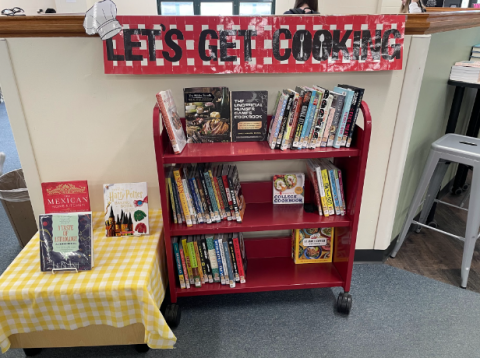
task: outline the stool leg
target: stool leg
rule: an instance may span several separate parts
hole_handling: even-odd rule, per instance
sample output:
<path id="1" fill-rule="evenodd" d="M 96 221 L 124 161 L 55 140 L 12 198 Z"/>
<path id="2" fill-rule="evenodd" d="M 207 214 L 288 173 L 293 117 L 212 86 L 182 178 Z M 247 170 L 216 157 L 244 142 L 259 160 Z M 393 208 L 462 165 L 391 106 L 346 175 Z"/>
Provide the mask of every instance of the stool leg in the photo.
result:
<path id="1" fill-rule="evenodd" d="M 430 151 L 425 168 L 423 172 L 419 183 L 416 190 L 410 207 L 405 221 L 400 234 L 397 242 L 391 254 L 391 257 L 394 258 L 402 245 L 409 230 L 412 221 L 415 216 L 424 194 L 428 186 L 430 180 L 437 166 L 438 160 L 438 155 L 434 151 Z"/>
<path id="2" fill-rule="evenodd" d="M 472 259 L 479 230 L 480 224 L 480 168 L 474 168 L 472 179 L 472 188 L 470 196 L 470 201 L 468 211 L 465 239 L 463 254 L 461 274 L 461 287 L 466 288 Z"/>
<path id="3" fill-rule="evenodd" d="M 419 221 L 420 223 L 425 224 L 433 205 L 436 197 L 441 188 L 441 185 L 447 170 L 450 162 L 444 160 L 440 160 L 437 165 L 431 180 L 420 216 Z"/>

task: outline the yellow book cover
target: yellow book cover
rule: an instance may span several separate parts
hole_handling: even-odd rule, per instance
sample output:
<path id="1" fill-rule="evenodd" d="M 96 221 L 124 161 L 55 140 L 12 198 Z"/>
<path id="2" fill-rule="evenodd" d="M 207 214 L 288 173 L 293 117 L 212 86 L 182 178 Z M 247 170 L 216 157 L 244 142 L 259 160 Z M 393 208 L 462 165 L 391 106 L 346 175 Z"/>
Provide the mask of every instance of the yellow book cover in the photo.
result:
<path id="1" fill-rule="evenodd" d="M 314 228 L 312 229 L 295 229 L 293 233 L 295 244 L 294 260 L 295 264 L 323 263 L 332 262 L 333 239 L 334 235 L 334 228 Z"/>
<path id="2" fill-rule="evenodd" d="M 186 238 L 182 238 L 181 242 L 183 249 L 186 263 L 185 261 L 185 263 L 187 267 L 187 271 L 189 278 L 190 284 L 194 284 L 193 273 L 192 268 L 190 262 L 190 258 L 189 251 L 187 245 L 187 240 Z"/>
<path id="3" fill-rule="evenodd" d="M 208 170 L 208 171 L 211 181 L 215 198 L 219 211 L 221 214 L 220 215 L 222 219 L 226 218 L 226 214 L 223 205 L 223 201 L 221 204 L 221 198 L 219 197 L 220 193 L 219 194 L 218 186 L 216 182 L 213 177 L 212 171 L 210 170 Z"/>
<path id="4" fill-rule="evenodd" d="M 325 191 L 325 195 L 328 208 L 330 216 L 335 214 L 333 202 L 333 198 L 332 196 L 328 173 L 327 169 L 323 168 L 321 170 L 323 185 Z"/>
<path id="5" fill-rule="evenodd" d="M 184 189 L 182 184 L 182 180 L 180 175 L 180 171 L 177 169 L 173 170 L 175 181 L 177 185 L 178 190 L 180 199 L 184 214 L 187 226 L 193 226 L 192 221 L 189 210 L 186 195 L 185 197 Z"/>
<path id="6" fill-rule="evenodd" d="M 200 279 L 202 283 L 202 284 L 206 283 L 200 258 L 197 241 L 194 241 L 193 243 L 195 254 L 196 260 L 197 262 Z"/>

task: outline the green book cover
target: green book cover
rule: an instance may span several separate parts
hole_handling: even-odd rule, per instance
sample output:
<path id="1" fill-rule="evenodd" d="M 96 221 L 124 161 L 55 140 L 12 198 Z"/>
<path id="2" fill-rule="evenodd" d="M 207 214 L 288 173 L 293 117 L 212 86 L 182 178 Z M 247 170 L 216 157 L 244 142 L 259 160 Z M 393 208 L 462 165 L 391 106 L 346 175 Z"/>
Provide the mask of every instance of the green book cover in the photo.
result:
<path id="1" fill-rule="evenodd" d="M 209 258 L 213 276 L 213 281 L 216 282 L 220 282 L 220 276 L 218 266 L 216 253 L 215 248 L 213 241 L 213 235 L 209 235 L 211 236 L 206 236 L 206 240 Z"/>
<path id="2" fill-rule="evenodd" d="M 196 287 L 201 287 L 201 281 L 199 273 L 198 263 L 196 257 L 195 250 L 193 242 L 193 239 L 190 235 L 187 241 L 188 252 L 190 260 L 190 264 L 192 268 L 193 277 L 194 279 L 194 283 Z"/>
<path id="3" fill-rule="evenodd" d="M 185 287 L 185 283 L 182 265 L 179 249 L 178 243 L 176 238 L 175 237 L 172 243 L 176 262 L 177 266 L 178 275 L 180 284 L 180 286 L 183 290 Z"/>

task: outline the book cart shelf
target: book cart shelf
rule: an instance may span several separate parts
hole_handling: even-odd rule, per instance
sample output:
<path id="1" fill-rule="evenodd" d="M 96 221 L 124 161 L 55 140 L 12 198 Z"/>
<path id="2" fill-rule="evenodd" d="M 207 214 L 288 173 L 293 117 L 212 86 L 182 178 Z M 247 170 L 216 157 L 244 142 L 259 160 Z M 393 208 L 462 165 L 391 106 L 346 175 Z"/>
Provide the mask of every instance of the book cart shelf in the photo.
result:
<path id="1" fill-rule="evenodd" d="M 371 117 L 367 104 L 362 101 L 361 108 L 364 119 L 364 130 L 357 125 L 351 148 L 324 148 L 280 151 L 270 149 L 267 142 L 247 142 L 192 144 L 187 144 L 181 154 L 174 154 L 166 130 L 161 131 L 159 108 L 155 106 L 153 112 L 153 128 L 158 180 L 160 189 L 170 293 L 170 303 L 166 307 L 164 317 L 171 327 L 178 326 L 180 319 L 180 309 L 177 303 L 178 297 L 267 291 L 332 287 L 341 287 L 345 290 L 337 298 L 337 311 L 349 314 L 352 302 L 350 288 L 358 224 L 371 131 Z M 335 165 L 342 170 L 347 207 L 347 215 L 326 217 L 304 211 L 303 205 L 273 205 L 272 200 L 272 181 L 241 182 L 242 189 L 246 204 L 245 214 L 242 223 L 223 221 L 219 223 L 193 225 L 189 227 L 184 224 L 174 224 L 171 215 L 170 198 L 165 176 L 168 166 L 173 164 L 194 163 L 305 159 L 309 158 L 332 158 Z M 248 268 L 245 284 L 237 284 L 235 288 L 217 283 L 203 285 L 199 288 L 181 289 L 179 285 L 171 239 L 174 236 L 312 228 L 323 228 L 335 226 L 335 234 L 332 263 L 324 263 L 295 265 L 291 256 L 292 248 L 291 237 L 245 238 L 245 246 Z M 314 202 L 314 192 L 312 183 L 305 181 L 305 203 Z"/>

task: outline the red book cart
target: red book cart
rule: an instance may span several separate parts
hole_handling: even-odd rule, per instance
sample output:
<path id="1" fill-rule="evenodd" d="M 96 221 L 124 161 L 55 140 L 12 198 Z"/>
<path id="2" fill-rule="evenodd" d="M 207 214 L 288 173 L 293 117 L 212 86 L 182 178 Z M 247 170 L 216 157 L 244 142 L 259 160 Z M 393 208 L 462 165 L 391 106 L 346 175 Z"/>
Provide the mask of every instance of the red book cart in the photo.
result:
<path id="1" fill-rule="evenodd" d="M 354 255 L 371 131 L 371 117 L 367 104 L 363 101 L 361 107 L 364 119 L 364 129 L 357 126 L 351 148 L 324 148 L 297 150 L 271 150 L 266 142 L 213 143 L 209 144 L 188 144 L 180 155 L 174 155 L 166 130 L 161 131 L 159 110 L 156 105 L 153 112 L 153 131 L 165 234 L 164 232 L 171 304 L 166 307 L 165 320 L 173 327 L 179 324 L 180 310 L 177 301 L 178 297 L 204 295 L 330 287 L 343 287 L 344 292 L 340 293 L 336 303 L 338 312 L 349 313 L 352 302 L 350 289 Z M 200 224 L 189 227 L 184 224 L 174 224 L 171 215 L 170 199 L 165 177 L 165 165 L 184 163 L 225 162 L 303 159 L 310 158 L 333 158 L 334 164 L 342 170 L 347 207 L 347 215 L 326 217 L 304 211 L 303 205 L 272 205 L 272 181 L 242 182 L 242 189 L 246 203 L 245 215 L 242 223 L 226 221 L 210 224 Z M 291 256 L 291 237 L 257 238 L 245 238 L 245 246 L 248 263 L 247 282 L 234 288 L 218 283 L 204 285 L 200 288 L 180 289 L 171 239 L 174 236 L 309 228 L 321 228 L 324 227 L 336 227 L 332 262 L 306 265 L 295 265 Z M 312 184 L 307 181 L 305 187 L 305 202 L 314 202 L 314 192 Z"/>

